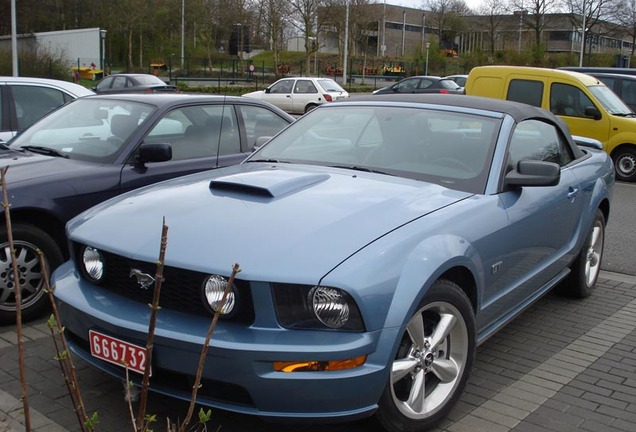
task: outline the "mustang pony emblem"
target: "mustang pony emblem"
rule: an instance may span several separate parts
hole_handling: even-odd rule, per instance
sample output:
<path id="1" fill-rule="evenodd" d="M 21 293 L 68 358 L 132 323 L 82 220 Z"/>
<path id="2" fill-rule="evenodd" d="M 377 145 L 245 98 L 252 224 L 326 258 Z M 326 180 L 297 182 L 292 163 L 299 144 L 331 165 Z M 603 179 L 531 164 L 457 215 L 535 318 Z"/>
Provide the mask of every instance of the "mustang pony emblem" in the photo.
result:
<path id="1" fill-rule="evenodd" d="M 138 283 L 142 289 L 147 289 L 151 287 L 155 281 L 155 280 L 151 275 L 144 273 L 140 270 L 132 268 L 130 271 L 129 277 L 135 277 Z"/>

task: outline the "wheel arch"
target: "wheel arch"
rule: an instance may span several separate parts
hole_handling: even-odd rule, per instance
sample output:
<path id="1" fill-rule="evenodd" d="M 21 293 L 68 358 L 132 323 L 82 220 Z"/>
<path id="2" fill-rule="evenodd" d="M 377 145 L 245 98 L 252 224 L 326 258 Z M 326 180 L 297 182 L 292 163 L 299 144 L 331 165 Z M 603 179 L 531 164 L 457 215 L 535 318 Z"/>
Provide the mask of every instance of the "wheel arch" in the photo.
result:
<path id="1" fill-rule="evenodd" d="M 19 224 L 29 224 L 37 227 L 48 233 L 58 245 L 63 253 L 65 259 L 69 258 L 67 240 L 65 234 L 65 223 L 60 220 L 49 213 L 36 208 L 24 209 L 11 210 L 10 214 L 12 225 Z M 6 226 L 4 211 L 2 214 L 2 226 Z"/>

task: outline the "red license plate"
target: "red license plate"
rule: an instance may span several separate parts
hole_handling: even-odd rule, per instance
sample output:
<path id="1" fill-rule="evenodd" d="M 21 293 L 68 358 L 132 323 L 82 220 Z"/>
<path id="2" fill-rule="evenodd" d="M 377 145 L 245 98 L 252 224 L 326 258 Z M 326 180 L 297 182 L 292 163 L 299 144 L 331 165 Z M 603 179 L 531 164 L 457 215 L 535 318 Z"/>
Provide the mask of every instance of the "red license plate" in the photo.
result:
<path id="1" fill-rule="evenodd" d="M 89 336 L 91 355 L 100 359 L 122 367 L 126 367 L 130 370 L 143 374 L 147 360 L 147 352 L 145 348 L 103 334 L 90 329 Z"/>

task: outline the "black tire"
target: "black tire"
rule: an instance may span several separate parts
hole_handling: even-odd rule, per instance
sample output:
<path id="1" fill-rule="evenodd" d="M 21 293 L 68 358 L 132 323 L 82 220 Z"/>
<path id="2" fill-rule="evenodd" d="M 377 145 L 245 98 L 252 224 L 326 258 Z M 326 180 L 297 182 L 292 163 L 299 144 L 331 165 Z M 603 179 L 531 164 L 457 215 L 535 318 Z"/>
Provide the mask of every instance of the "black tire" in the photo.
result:
<path id="1" fill-rule="evenodd" d="M 387 384 L 378 404 L 379 407 L 375 414 L 376 418 L 388 432 L 417 432 L 426 431 L 447 415 L 462 393 L 474 361 L 476 336 L 474 311 L 469 300 L 463 291 L 455 284 L 446 280 L 438 280 L 429 291 L 408 324 L 391 367 Z"/>
<path id="2" fill-rule="evenodd" d="M 312 110 L 316 108 L 318 106 L 315 104 L 308 104 L 305 108 L 305 113 L 307 113 Z"/>
<path id="3" fill-rule="evenodd" d="M 605 218 L 601 210 L 597 209 L 595 214 L 594 219 L 582 248 L 571 267 L 571 274 L 558 286 L 558 292 L 569 297 L 580 298 L 589 297 L 595 288 L 601 266 L 604 245 L 605 223 Z"/>
<path id="4" fill-rule="evenodd" d="M 632 182 L 636 181 L 636 148 L 633 146 L 624 146 L 619 148 L 612 153 L 612 157 L 614 164 L 616 179 L 621 181 Z"/>
<path id="5" fill-rule="evenodd" d="M 39 228 L 28 224 L 15 224 L 13 228 L 14 249 L 18 267 L 22 299 L 21 313 L 23 322 L 40 316 L 48 309 L 49 305 L 48 297 L 44 291 L 44 282 L 42 278 L 42 270 L 36 250 L 41 250 L 47 268 L 51 271 L 61 264 L 63 260 L 63 254 L 56 242 L 45 232 Z M 15 323 L 16 318 L 15 285 L 6 227 L 1 227 L 0 232 L 0 324 L 10 324 Z"/>

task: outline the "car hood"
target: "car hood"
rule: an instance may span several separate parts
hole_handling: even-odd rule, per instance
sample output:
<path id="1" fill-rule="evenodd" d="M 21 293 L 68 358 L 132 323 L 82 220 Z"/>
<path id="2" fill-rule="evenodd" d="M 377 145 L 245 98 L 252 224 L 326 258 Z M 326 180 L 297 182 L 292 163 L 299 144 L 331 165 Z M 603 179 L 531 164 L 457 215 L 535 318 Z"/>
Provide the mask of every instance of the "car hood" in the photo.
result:
<path id="1" fill-rule="evenodd" d="M 248 93 L 242 95 L 243 97 L 247 97 L 257 99 L 262 99 L 265 92 L 264 90 L 258 90 L 260 91 L 256 91 Z"/>
<path id="2" fill-rule="evenodd" d="M 84 169 L 94 169 L 95 164 L 88 164 L 81 162 L 59 157 L 55 157 L 20 151 L 9 149 L 0 153 L 0 168 L 5 167 L 9 167 L 6 177 L 8 185 L 16 185 L 22 182 L 37 183 L 41 183 L 44 178 L 51 177 L 55 177 L 60 174 L 67 176 L 69 172 L 77 173 L 78 170 Z"/>
<path id="3" fill-rule="evenodd" d="M 437 185 L 378 174 L 303 165 L 246 163 L 234 167 L 196 174 L 140 189 L 105 202 L 73 219 L 67 226 L 71 239 L 135 259 L 154 263 L 159 255 L 162 219 L 169 229 L 165 264 L 200 271 L 228 274 L 234 262 L 241 266 L 242 276 L 254 280 L 277 281 L 283 274 L 286 280 L 313 283 L 348 257 L 378 238 L 410 221 L 470 196 L 466 193 L 449 190 Z"/>

